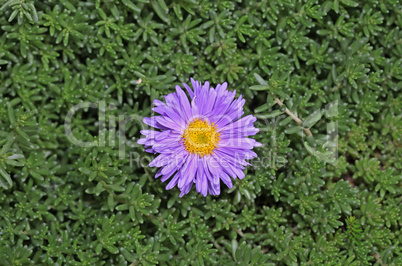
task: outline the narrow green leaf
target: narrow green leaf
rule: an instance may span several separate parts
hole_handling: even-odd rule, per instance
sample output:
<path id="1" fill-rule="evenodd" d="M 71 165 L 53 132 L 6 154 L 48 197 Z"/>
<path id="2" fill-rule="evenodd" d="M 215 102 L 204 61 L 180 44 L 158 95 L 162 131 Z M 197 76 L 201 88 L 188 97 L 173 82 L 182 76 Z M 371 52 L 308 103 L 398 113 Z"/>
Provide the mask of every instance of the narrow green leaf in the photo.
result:
<path id="1" fill-rule="evenodd" d="M 24 166 L 24 163 L 23 163 L 13 160 L 6 159 L 5 162 L 5 163 L 10 165 L 17 166 L 21 167 Z"/>
<path id="2" fill-rule="evenodd" d="M 11 0 L 3 4 L 1 8 L 0 7 L 0 11 L 2 11 L 8 7 L 9 6 L 11 6 L 16 4 L 20 1 L 18 0 Z"/>
<path id="3" fill-rule="evenodd" d="M 270 105 L 266 103 L 267 104 L 264 104 L 260 106 L 254 110 L 255 113 L 259 113 L 265 111 L 271 107 Z"/>
<path id="4" fill-rule="evenodd" d="M 288 117 L 284 119 L 279 122 L 279 126 L 284 126 L 288 125 L 292 120 L 293 122 L 293 118 L 289 116 Z"/>
<path id="5" fill-rule="evenodd" d="M 44 181 L 44 177 L 40 174 L 33 170 L 30 170 L 29 172 L 31 175 L 33 177 L 39 181 Z"/>
<path id="6" fill-rule="evenodd" d="M 318 110 L 314 112 L 305 119 L 302 124 L 302 127 L 306 128 L 310 128 L 316 123 L 320 120 L 323 114 L 323 111 L 319 110 Z"/>
<path id="7" fill-rule="evenodd" d="M 269 88 L 269 86 L 267 85 L 254 85 L 249 87 L 251 88 L 249 89 L 259 91 L 268 90 Z"/>
<path id="8" fill-rule="evenodd" d="M 287 128 L 284 130 L 285 134 L 294 134 L 301 131 L 303 129 L 299 126 L 295 126 Z"/>
<path id="9" fill-rule="evenodd" d="M 110 211 L 113 211 L 114 207 L 114 198 L 112 194 L 109 194 L 107 201 L 108 206 Z"/>
<path id="10" fill-rule="evenodd" d="M 163 1 L 165 0 L 157 0 L 158 3 L 161 8 L 164 12 L 168 13 L 169 9 L 165 2 Z"/>
<path id="11" fill-rule="evenodd" d="M 115 185 L 108 185 L 108 188 L 112 189 L 114 191 L 121 192 L 125 191 L 125 188 L 121 186 Z"/>
<path id="12" fill-rule="evenodd" d="M 154 0 L 150 2 L 155 12 L 162 20 L 163 21 L 168 24 L 169 22 L 169 16 L 168 16 L 166 11 L 161 8 L 158 3 Z"/>
<path id="13" fill-rule="evenodd" d="M 237 262 L 236 257 L 236 251 L 238 247 L 238 243 L 237 240 L 233 239 L 231 245 L 232 251 L 232 253 L 233 259 L 234 257 Z"/>
<path id="14" fill-rule="evenodd" d="M 280 115 L 284 113 L 283 111 L 279 110 L 275 110 L 269 113 L 265 114 L 254 115 L 258 118 L 263 119 L 272 118 Z"/>
<path id="15" fill-rule="evenodd" d="M 94 172 L 93 171 L 89 169 L 84 167 L 81 167 L 77 169 L 82 173 L 86 175 L 90 175 Z"/>
<path id="16" fill-rule="evenodd" d="M 116 208 L 116 210 L 121 211 L 127 210 L 129 208 L 128 204 L 120 204 L 122 205 L 118 205 Z"/>
<path id="17" fill-rule="evenodd" d="M 19 127 L 16 127 L 16 130 L 18 134 L 19 135 L 27 141 L 29 142 L 30 140 L 29 136 Z"/>
<path id="18" fill-rule="evenodd" d="M 127 261 L 132 262 L 136 261 L 135 260 L 135 256 L 131 253 L 124 247 L 121 248 L 121 253 Z"/>
<path id="19" fill-rule="evenodd" d="M 2 148 L 0 152 L 0 155 L 6 154 L 14 142 L 15 138 L 13 134 L 9 133 L 9 134 L 6 139 L 6 142 Z"/>
<path id="20" fill-rule="evenodd" d="M 13 108 L 10 103 L 9 105 L 8 103 L 8 112 L 9 120 L 12 126 L 15 126 L 17 122 L 15 116 Z"/>
<path id="21" fill-rule="evenodd" d="M 75 12 L 76 10 L 75 6 L 70 2 L 67 0 L 61 0 L 61 2 L 66 8 L 72 12 Z"/>
<path id="22" fill-rule="evenodd" d="M 138 13 L 142 12 L 141 11 L 141 9 L 134 4 L 129 0 L 122 0 L 122 3 L 132 10 Z"/>
<path id="23" fill-rule="evenodd" d="M 104 191 L 104 188 L 102 182 L 98 182 L 97 186 L 95 188 L 95 195 L 98 196 L 99 196 L 102 191 Z"/>
<path id="24" fill-rule="evenodd" d="M 261 76 L 256 73 L 253 74 L 256 79 L 260 84 L 261 85 L 268 85 L 268 84 Z"/>
<path id="25" fill-rule="evenodd" d="M 10 16 L 8 20 L 8 22 L 12 22 L 17 15 L 19 14 L 19 10 L 17 9 L 15 9 Z"/>
<path id="26" fill-rule="evenodd" d="M 0 175 L 4 177 L 4 178 L 7 182 L 9 185 L 9 187 L 12 187 L 12 181 L 10 176 L 5 170 L 1 164 L 0 166 Z M 3 181 L 2 183 L 1 181 L 0 185 L 4 187 L 6 189 L 8 188 Z"/>

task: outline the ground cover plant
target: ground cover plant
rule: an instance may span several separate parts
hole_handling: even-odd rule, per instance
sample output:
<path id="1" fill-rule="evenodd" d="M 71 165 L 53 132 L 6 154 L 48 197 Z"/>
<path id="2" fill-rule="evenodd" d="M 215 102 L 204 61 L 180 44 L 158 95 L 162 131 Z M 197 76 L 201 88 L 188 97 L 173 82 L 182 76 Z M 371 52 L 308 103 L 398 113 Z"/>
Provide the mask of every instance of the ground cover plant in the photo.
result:
<path id="1" fill-rule="evenodd" d="M 0 0 L 0 265 L 293 265 L 402 265 L 401 89 L 402 85 L 402 3 L 397 0 L 338 0 L 316 1 L 279 0 L 267 1 L 125 0 L 89 1 L 67 0 Z M 209 81 L 212 87 L 227 81 L 229 89 L 245 99 L 245 115 L 253 115 L 258 118 L 254 125 L 260 130 L 253 138 L 263 145 L 253 149 L 258 155 L 245 170 L 244 179 L 234 179 L 232 189 L 221 186 L 220 196 L 203 196 L 194 188 L 181 198 L 179 188 L 165 189 L 166 183 L 154 178 L 157 168 L 147 166 L 155 157 L 138 144 L 143 117 L 154 115 L 152 102 L 175 90 L 176 85 L 189 84 L 191 77 L 202 82 Z"/>

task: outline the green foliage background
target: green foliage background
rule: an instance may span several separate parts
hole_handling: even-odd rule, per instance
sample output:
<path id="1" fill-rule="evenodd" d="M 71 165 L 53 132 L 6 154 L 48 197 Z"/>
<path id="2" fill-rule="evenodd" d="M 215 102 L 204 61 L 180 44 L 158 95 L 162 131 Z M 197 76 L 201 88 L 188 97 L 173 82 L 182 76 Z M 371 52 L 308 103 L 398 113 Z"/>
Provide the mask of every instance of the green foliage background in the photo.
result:
<path id="1" fill-rule="evenodd" d="M 276 0 L 269 1 L 123 0 L 116 1 L 40 0 L 0 0 L 0 265 L 126 265 L 178 264 L 263 265 L 402 265 L 401 107 L 402 67 L 402 6 L 399 0 L 338 0 L 316 1 Z M 181 199 L 177 188 L 165 192 L 165 185 L 153 178 L 156 170 L 148 167 L 144 148 L 130 144 L 140 137 L 140 124 L 130 120 L 126 126 L 127 143 L 113 128 L 120 116 L 151 116 L 151 100 L 173 91 L 175 85 L 188 82 L 190 77 L 215 84 L 226 82 L 247 100 L 246 113 L 259 117 L 257 125 L 261 130 L 256 139 L 265 145 L 256 151 L 265 163 L 247 169 L 245 180 L 236 180 L 233 190 L 225 188 L 220 196 L 204 198 L 193 190 Z M 65 134 L 64 119 L 69 109 L 80 102 L 106 103 L 104 119 L 92 108 L 80 109 L 73 118 L 72 127 L 76 139 L 99 142 L 101 137 L 108 140 L 105 146 L 84 148 L 71 143 Z M 324 157 L 337 142 L 338 163 L 334 166 Z M 144 166 L 130 163 L 130 153 L 145 157 Z M 300 126 L 284 113 L 286 107 L 304 122 Z M 329 141 L 324 136 L 337 131 L 339 138 Z M 301 127 L 310 128 L 313 137 L 306 137 Z M 106 122 L 106 129 L 98 133 L 100 122 Z M 126 157 L 119 157 L 119 149 L 126 148 Z M 285 102 L 281 108 L 275 99 Z"/>

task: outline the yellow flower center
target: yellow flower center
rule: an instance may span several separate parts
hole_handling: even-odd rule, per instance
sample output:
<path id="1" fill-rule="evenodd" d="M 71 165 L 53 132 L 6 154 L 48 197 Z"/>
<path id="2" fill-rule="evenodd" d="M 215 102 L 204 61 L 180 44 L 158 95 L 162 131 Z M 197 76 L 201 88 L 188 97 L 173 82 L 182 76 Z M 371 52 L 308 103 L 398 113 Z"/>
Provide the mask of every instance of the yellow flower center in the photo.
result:
<path id="1" fill-rule="evenodd" d="M 208 155 L 212 154 L 213 150 L 218 147 L 217 145 L 220 139 L 219 136 L 221 134 L 216 131 L 216 125 L 208 123 L 205 119 L 204 121 L 198 118 L 197 118 L 190 122 L 182 135 L 185 147 L 188 152 L 197 154 L 201 156 Z"/>

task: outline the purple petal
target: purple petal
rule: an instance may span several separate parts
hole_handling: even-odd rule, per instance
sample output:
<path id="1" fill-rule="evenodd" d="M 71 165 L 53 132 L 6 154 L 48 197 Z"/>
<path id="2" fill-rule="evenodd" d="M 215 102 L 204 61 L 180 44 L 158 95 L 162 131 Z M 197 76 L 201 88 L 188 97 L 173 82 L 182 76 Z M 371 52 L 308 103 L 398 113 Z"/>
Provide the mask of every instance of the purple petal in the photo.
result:
<path id="1" fill-rule="evenodd" d="M 180 198 L 182 197 L 189 192 L 193 184 L 193 182 L 190 183 L 182 188 L 181 187 L 181 192 L 179 196 Z"/>
<path id="2" fill-rule="evenodd" d="M 196 187 L 197 191 L 206 197 L 207 195 L 208 186 L 206 177 L 204 171 L 201 167 L 199 167 L 197 173 L 196 183 Z"/>
<path id="3" fill-rule="evenodd" d="M 219 195 L 220 193 L 220 186 L 219 182 L 218 184 L 213 184 L 208 181 L 208 190 L 209 194 L 214 195 Z"/>
<path id="4" fill-rule="evenodd" d="M 144 145 L 147 140 L 147 138 L 143 138 L 138 140 L 137 139 L 137 143 L 141 145 Z"/>
<path id="5" fill-rule="evenodd" d="M 157 99 L 156 99 L 153 101 L 154 105 L 158 107 L 159 106 L 166 106 L 164 105 L 166 104 L 161 101 Z"/>
<path id="6" fill-rule="evenodd" d="M 179 188 L 183 188 L 185 186 L 189 183 L 193 182 L 197 168 L 198 164 L 197 165 L 197 160 L 195 155 L 191 155 L 187 158 L 187 162 L 186 163 L 181 170 L 182 172 L 182 176 L 180 180 L 179 181 L 178 186 Z"/>
<path id="7" fill-rule="evenodd" d="M 233 185 L 229 175 L 226 172 L 222 171 L 220 175 L 220 179 L 224 182 L 226 186 L 230 189 L 234 186 Z"/>
<path id="8" fill-rule="evenodd" d="M 181 172 L 177 172 L 176 174 L 171 180 L 166 187 L 166 190 L 169 190 L 176 186 L 177 183 L 181 175 Z"/>
<path id="9" fill-rule="evenodd" d="M 159 116 L 155 116 L 150 118 L 146 117 L 143 120 L 143 122 L 146 124 L 152 127 L 164 130 L 167 129 L 166 127 L 158 123 L 156 119 Z"/>
<path id="10" fill-rule="evenodd" d="M 219 144 L 219 147 L 230 147 L 234 148 L 251 149 L 254 147 L 255 140 L 254 139 L 244 138 L 233 138 L 229 139 L 224 139 L 220 140 Z"/>
<path id="11" fill-rule="evenodd" d="M 189 118 L 190 120 L 191 114 L 191 109 L 190 104 L 188 98 L 181 88 L 179 87 L 181 86 L 176 86 L 176 92 L 180 100 L 180 105 L 182 108 L 182 110 L 186 116 L 188 122 Z"/>
<path id="12" fill-rule="evenodd" d="M 186 89 L 190 97 L 191 100 L 194 96 L 194 93 L 190 87 L 185 83 L 183 83 L 183 85 Z"/>

